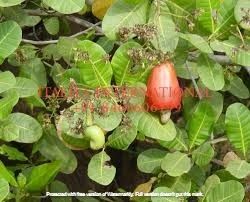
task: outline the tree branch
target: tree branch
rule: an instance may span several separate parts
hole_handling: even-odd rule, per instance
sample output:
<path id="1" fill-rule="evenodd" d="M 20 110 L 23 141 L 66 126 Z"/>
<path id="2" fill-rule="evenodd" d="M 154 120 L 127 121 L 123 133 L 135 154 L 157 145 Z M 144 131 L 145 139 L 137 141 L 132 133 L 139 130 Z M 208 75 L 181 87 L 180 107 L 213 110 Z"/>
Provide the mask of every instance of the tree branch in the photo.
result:
<path id="1" fill-rule="evenodd" d="M 221 138 L 214 139 L 209 142 L 212 144 L 217 144 L 218 143 L 227 141 L 228 139 L 224 137 L 219 137 Z"/>
<path id="2" fill-rule="evenodd" d="M 43 45 L 54 44 L 58 43 L 58 40 L 53 40 L 43 41 L 39 41 L 24 39 L 22 39 L 22 40 L 23 43 L 27 43 L 35 45 Z M 87 29 L 83 31 L 77 33 L 73 35 L 67 37 L 73 38 L 77 37 L 83 34 L 88 33 L 90 30 L 95 29 L 93 28 L 97 26 L 102 23 L 100 22 L 97 23 L 92 25 L 94 26 L 90 27 Z"/>

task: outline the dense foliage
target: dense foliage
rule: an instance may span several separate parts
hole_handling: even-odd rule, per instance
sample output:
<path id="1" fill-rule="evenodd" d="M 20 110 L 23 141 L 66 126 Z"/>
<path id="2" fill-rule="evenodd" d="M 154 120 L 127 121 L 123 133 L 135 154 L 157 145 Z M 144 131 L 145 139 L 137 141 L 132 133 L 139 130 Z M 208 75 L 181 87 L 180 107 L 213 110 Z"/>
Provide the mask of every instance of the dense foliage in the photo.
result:
<path id="1" fill-rule="evenodd" d="M 130 198 L 135 201 L 197 201 L 216 202 L 223 201 L 232 202 L 249 201 L 250 147 L 250 93 L 250 0 L 92 0 L 0 0 L 0 123 L 0 201 L 41 201 L 39 197 L 47 192 L 69 192 L 66 182 L 57 180 L 59 175 L 72 175 L 80 165 L 75 153 L 89 151 L 90 159 L 87 163 L 87 168 L 79 171 L 86 173 L 92 184 L 92 188 L 102 184 L 102 189 L 91 191 L 134 192 L 197 193 L 202 192 L 202 196 L 157 197 L 149 196 Z M 173 110 L 170 119 L 164 112 L 148 110 L 145 101 L 146 84 L 150 74 L 155 66 L 166 61 L 172 62 L 183 91 L 181 106 Z M 140 172 L 143 177 L 129 190 L 122 182 L 118 183 L 119 171 L 125 164 L 119 165 L 112 160 L 118 150 L 120 156 L 128 153 L 137 159 L 137 170 L 127 170 L 134 175 Z M 80 201 L 114 201 L 126 199 L 107 197 L 76 197 Z M 52 201 L 72 201 L 71 197 L 63 198 L 50 197 Z M 177 86 L 176 79 L 170 79 Z M 128 160 L 126 164 L 134 163 Z"/>

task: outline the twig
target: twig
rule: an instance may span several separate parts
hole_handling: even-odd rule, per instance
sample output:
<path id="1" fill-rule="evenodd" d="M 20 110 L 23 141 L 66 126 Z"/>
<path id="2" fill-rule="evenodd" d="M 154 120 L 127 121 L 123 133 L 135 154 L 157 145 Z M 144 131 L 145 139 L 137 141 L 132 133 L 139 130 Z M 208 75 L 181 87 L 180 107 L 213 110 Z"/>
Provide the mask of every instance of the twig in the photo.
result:
<path id="1" fill-rule="evenodd" d="M 45 45 L 58 43 L 59 40 L 55 40 L 43 41 L 37 41 L 25 39 L 22 39 L 22 42 L 31 44 L 36 45 Z M 101 22 L 99 22 L 95 24 L 94 23 L 92 27 L 90 27 L 87 29 L 83 31 L 82 31 L 70 36 L 67 37 L 72 38 L 74 38 L 86 33 L 87 33 L 92 29 L 97 26 L 101 24 Z"/>
<path id="2" fill-rule="evenodd" d="M 224 137 L 219 137 L 221 138 L 214 139 L 209 142 L 212 144 L 217 144 L 218 143 L 227 141 L 228 139 Z"/>
<path id="3" fill-rule="evenodd" d="M 213 159 L 212 162 L 223 167 L 224 167 L 224 165 L 223 161 L 217 159 Z"/>
<path id="4" fill-rule="evenodd" d="M 185 65 L 188 71 L 192 81 L 195 89 L 200 100 L 203 98 L 201 92 L 200 94 L 199 88 L 190 70 L 186 61 Z"/>

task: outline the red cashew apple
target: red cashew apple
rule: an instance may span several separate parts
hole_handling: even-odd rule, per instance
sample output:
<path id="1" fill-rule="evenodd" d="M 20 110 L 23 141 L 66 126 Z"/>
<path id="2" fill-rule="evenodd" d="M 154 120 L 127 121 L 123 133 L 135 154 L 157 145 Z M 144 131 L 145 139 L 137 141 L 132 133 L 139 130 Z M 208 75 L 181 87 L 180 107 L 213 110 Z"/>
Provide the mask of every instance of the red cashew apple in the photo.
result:
<path id="1" fill-rule="evenodd" d="M 148 80 L 147 85 L 146 100 L 148 108 L 151 111 L 159 111 L 159 110 L 163 111 L 165 110 L 170 111 L 173 109 L 179 109 L 181 105 L 182 91 L 179 85 L 174 67 L 172 63 L 168 61 L 165 62 L 154 67 Z"/>

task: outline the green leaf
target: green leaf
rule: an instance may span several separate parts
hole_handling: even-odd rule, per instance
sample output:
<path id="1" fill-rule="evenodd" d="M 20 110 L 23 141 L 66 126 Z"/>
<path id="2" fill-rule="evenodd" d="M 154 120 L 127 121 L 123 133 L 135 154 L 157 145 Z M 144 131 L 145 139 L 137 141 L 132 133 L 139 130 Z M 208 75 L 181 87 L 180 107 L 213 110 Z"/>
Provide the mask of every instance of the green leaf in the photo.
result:
<path id="1" fill-rule="evenodd" d="M 61 167 L 61 163 L 60 161 L 56 161 L 51 163 L 46 163 L 32 168 L 30 172 L 27 177 L 27 183 L 25 187 L 26 190 L 30 192 L 39 192 L 43 190 L 55 177 L 58 173 Z"/>
<path id="2" fill-rule="evenodd" d="M 174 139 L 174 140 L 168 142 L 164 141 L 158 141 L 160 145 L 171 150 L 172 149 L 180 151 L 187 151 L 189 150 L 188 145 L 188 136 L 185 130 L 177 128 L 176 127 L 177 134 L 175 138 Z"/>
<path id="3" fill-rule="evenodd" d="M 249 18 L 248 20 L 244 20 L 244 16 L 245 18 L 247 14 L 246 14 L 248 9 L 250 9 L 250 2 L 247 0 L 238 0 L 237 4 L 236 4 L 234 12 L 236 21 L 238 22 L 241 27 L 247 30 L 250 30 Z"/>
<path id="4" fill-rule="evenodd" d="M 200 101 L 196 107 L 196 108 L 188 122 L 188 125 L 187 125 L 190 143 L 190 148 L 192 148 L 196 145 L 200 145 L 207 140 L 210 136 L 212 132 L 212 127 L 214 123 L 215 119 L 215 115 L 213 109 L 211 105 L 205 101 Z"/>
<path id="5" fill-rule="evenodd" d="M 76 38 L 64 37 L 60 37 L 58 42 L 56 46 L 57 46 L 58 54 L 63 57 L 63 58 L 66 62 L 70 64 L 70 62 L 73 58 L 75 51 L 74 51 L 77 45 L 78 41 Z"/>
<path id="6" fill-rule="evenodd" d="M 16 85 L 11 89 L 15 89 L 15 90 L 20 98 L 30 97 L 38 94 L 38 85 L 32 80 L 25 78 L 20 77 L 16 77 Z"/>
<path id="7" fill-rule="evenodd" d="M 178 151 L 175 151 L 177 152 L 167 154 L 162 161 L 161 166 L 162 169 L 169 175 L 175 177 L 180 176 L 183 174 L 188 172 L 191 168 L 191 159 L 185 154 Z"/>
<path id="8" fill-rule="evenodd" d="M 217 184 L 214 188 L 209 191 L 205 200 L 205 202 L 217 202 L 222 201 L 231 202 L 242 201 L 244 197 L 244 188 L 240 182 L 235 181 L 231 180 L 232 181 L 229 181 Z"/>
<path id="9" fill-rule="evenodd" d="M 221 65 L 217 63 L 214 62 L 205 55 L 203 55 L 199 58 L 198 67 L 198 72 L 200 76 L 201 80 L 205 86 L 211 90 L 216 91 L 221 90 L 224 86 L 225 85 L 223 69 Z"/>
<path id="10" fill-rule="evenodd" d="M 43 136 L 39 141 L 36 146 L 39 151 L 43 156 L 52 161 L 54 161 L 58 160 L 62 162 L 61 168 L 61 172 L 65 173 L 66 174 L 70 174 L 74 172 L 77 166 L 77 160 L 75 156 L 72 151 L 68 148 L 58 139 L 55 128 L 52 126 L 47 126 L 45 130 L 45 134 Z"/>
<path id="11" fill-rule="evenodd" d="M 70 0 L 66 1 L 58 0 L 43 0 L 43 4 L 44 3 L 52 8 L 57 11 L 64 14 L 69 14 L 76 13 L 81 11 L 85 5 L 85 0 Z"/>
<path id="12" fill-rule="evenodd" d="M 232 75 L 228 78 L 229 80 L 229 87 L 228 91 L 235 96 L 242 99 L 248 99 L 250 96 L 249 90 L 248 89 L 244 83 L 241 78 L 236 75 Z"/>
<path id="13" fill-rule="evenodd" d="M 113 132 L 108 138 L 107 146 L 109 146 L 116 149 L 126 150 L 135 139 L 137 135 L 137 129 L 136 127 L 132 125 L 133 126 L 122 126 L 124 125 L 117 127 Z"/>
<path id="14" fill-rule="evenodd" d="M 51 18 L 47 18 L 43 20 L 45 28 L 49 34 L 54 35 L 58 34 L 60 26 L 59 24 L 59 20 L 58 17 L 49 17 Z"/>
<path id="15" fill-rule="evenodd" d="M 4 0 L 0 0 L 0 7 L 8 7 L 20 4 L 26 0 L 6 0 L 8 1 Z"/>
<path id="16" fill-rule="evenodd" d="M 170 120 L 165 124 L 161 124 L 157 116 L 153 115 L 148 112 L 143 112 L 139 111 L 141 112 L 129 112 L 128 114 L 132 121 L 133 119 L 135 126 L 137 126 L 138 131 L 150 138 L 157 139 L 157 140 L 170 141 L 174 139 L 176 135 L 176 131 L 174 123 Z"/>
<path id="17" fill-rule="evenodd" d="M 207 101 L 212 107 L 214 111 L 216 116 L 215 120 L 216 122 L 219 118 L 223 110 L 224 97 L 223 96 L 221 93 L 214 91 L 208 91 L 207 94 L 208 94 L 206 98 L 205 96 L 205 100 L 207 100 Z"/>
<path id="18" fill-rule="evenodd" d="M 167 154 L 166 151 L 161 150 L 157 149 L 149 149 L 145 151 L 141 153 L 140 153 L 137 159 L 137 166 L 140 171 L 146 173 L 154 173 L 160 170 L 162 161 L 166 155 Z"/>
<path id="19" fill-rule="evenodd" d="M 108 53 L 109 53 L 113 50 L 115 43 L 115 41 L 111 40 L 104 36 L 105 37 L 100 37 L 97 42 L 97 44 L 98 44 Z"/>
<path id="20" fill-rule="evenodd" d="M 19 24 L 21 27 L 25 27 L 27 26 L 31 27 L 37 25 L 41 20 L 40 16 L 34 16 L 30 15 L 27 13 L 25 11 L 22 7 L 23 6 L 11 6 L 13 7 L 8 7 L 1 10 L 2 15 L 4 16 L 6 20 L 12 20 Z"/>
<path id="21" fill-rule="evenodd" d="M 190 192 L 191 188 L 191 181 L 190 177 L 186 174 L 183 175 L 178 177 L 173 177 L 167 176 L 162 179 L 159 184 L 159 186 L 165 186 L 169 188 L 175 192 L 180 193 L 186 192 Z"/>
<path id="22" fill-rule="evenodd" d="M 16 79 L 14 75 L 9 71 L 4 71 L 6 72 L 0 72 L 0 93 L 4 92 L 12 88 L 16 83 Z"/>
<path id="23" fill-rule="evenodd" d="M 151 198 L 152 202 L 178 202 L 179 200 L 178 198 L 171 196 L 170 197 L 162 196 L 158 197 L 160 196 L 151 196 Z M 166 187 L 158 187 L 152 191 L 154 192 L 152 193 L 171 193 L 173 192 L 170 188 Z"/>
<path id="24" fill-rule="evenodd" d="M 200 9 L 201 11 L 201 15 L 199 15 L 198 20 L 200 24 L 204 29 L 204 30 L 208 32 L 213 33 L 215 32 L 216 25 L 215 22 L 215 18 L 216 10 L 217 10 L 219 5 L 219 1 L 217 0 L 198 0 L 200 1 L 196 1 L 196 9 Z"/>
<path id="25" fill-rule="evenodd" d="M 49 191 L 53 193 L 65 193 L 65 192 L 69 193 L 69 190 L 67 186 L 63 182 L 56 180 L 54 181 L 50 184 L 50 188 Z M 70 197 L 51 197 L 52 202 L 71 202 L 72 200 L 72 198 Z"/>
<path id="26" fill-rule="evenodd" d="M 215 36 L 220 36 L 221 32 L 222 33 L 226 34 L 225 33 L 229 32 L 230 29 L 232 24 L 235 24 L 234 13 L 234 9 L 237 2 L 237 0 L 228 0 L 226 1 L 222 1 L 219 8 L 218 7 L 217 17 L 217 21 L 216 28 L 209 38 L 211 38 Z"/>
<path id="27" fill-rule="evenodd" d="M 3 178 L 4 179 L 8 182 L 13 186 L 17 187 L 17 183 L 15 177 L 14 179 L 14 174 L 10 173 L 10 172 L 5 166 L 2 162 L 1 160 L 0 162 L 0 178 Z"/>
<path id="28" fill-rule="evenodd" d="M 10 90 L 11 91 L 7 91 L 2 99 L 0 99 L 0 119 L 5 119 L 11 112 L 13 108 L 18 102 L 19 98 L 17 92 Z"/>
<path id="29" fill-rule="evenodd" d="M 104 130 L 107 131 L 111 131 L 113 130 L 121 123 L 122 119 L 122 112 L 118 110 L 115 110 L 115 108 L 116 104 L 109 98 L 100 98 L 102 97 L 98 98 L 97 97 L 95 109 L 99 109 L 100 110 L 95 110 L 93 114 L 93 118 L 94 118 L 93 122 Z M 98 94 L 98 90 L 96 90 L 96 94 Z M 101 90 L 100 89 L 100 94 L 102 94 Z"/>
<path id="30" fill-rule="evenodd" d="M 148 76 L 152 69 L 146 66 L 148 65 L 144 65 L 147 67 L 142 68 L 144 67 L 139 66 L 135 73 L 133 69 L 137 68 L 136 66 L 131 59 L 128 54 L 128 50 L 139 48 L 143 47 L 141 45 L 137 43 L 132 41 L 133 42 L 128 42 L 120 46 L 116 51 L 112 59 L 111 63 L 113 70 L 115 78 L 116 84 L 121 86 L 125 84 L 133 84 L 140 81 L 145 83 Z"/>
<path id="31" fill-rule="evenodd" d="M 250 113 L 247 107 L 244 105 L 240 103 L 234 103 L 227 108 L 226 115 L 225 123 L 226 125 L 226 133 L 229 140 L 236 150 L 242 152 L 242 155 L 243 154 L 245 158 L 247 154 L 249 149 L 250 143 Z"/>
<path id="32" fill-rule="evenodd" d="M 80 70 L 81 76 L 85 84 L 92 88 L 101 87 L 105 87 L 110 86 L 112 75 L 113 74 L 110 62 L 109 61 L 105 61 L 104 56 L 105 58 L 106 53 L 101 46 L 91 41 L 86 40 L 78 43 L 78 51 L 81 52 L 87 53 L 89 58 L 87 61 L 80 61 L 82 60 L 77 61 L 77 66 Z"/>
<path id="33" fill-rule="evenodd" d="M 6 21 L 1 23 L 0 24 L 0 58 L 6 59 L 4 58 L 6 58 L 14 52 L 18 47 L 21 41 L 22 37 L 22 31 L 19 25 L 14 21 Z"/>
<path id="34" fill-rule="evenodd" d="M 12 123 L 10 123 L 6 121 L 7 122 L 3 122 L 2 126 L 1 124 L 2 133 L 0 135 L 0 139 L 5 140 L 3 141 L 10 142 L 16 140 L 19 136 L 19 130 L 18 126 Z"/>
<path id="35" fill-rule="evenodd" d="M 185 34 L 179 33 L 179 36 L 184 39 L 190 42 L 194 47 L 198 48 L 201 52 L 206 53 L 213 53 L 212 49 L 210 47 L 206 41 L 200 36 L 195 34 Z"/>
<path id="36" fill-rule="evenodd" d="M 195 150 L 194 150 L 192 154 L 192 158 L 195 162 L 195 163 L 201 167 L 205 166 L 210 163 L 210 162 L 214 156 L 214 150 L 212 146 L 211 147 L 210 143 L 206 143 L 202 145 Z"/>
<path id="37" fill-rule="evenodd" d="M 24 153 L 19 151 L 19 150 L 14 147 L 12 147 L 5 145 L 1 145 L 0 148 L 0 154 L 3 155 L 7 156 L 9 160 L 27 161 L 28 159 L 24 154 Z"/>
<path id="38" fill-rule="evenodd" d="M 98 183 L 102 185 L 109 185 L 113 180 L 115 176 L 116 172 L 116 168 L 113 166 L 108 164 L 108 161 L 110 161 L 110 157 L 107 155 L 105 151 L 103 151 L 93 156 L 89 163 L 88 168 L 88 174 L 89 178 Z"/>
<path id="39" fill-rule="evenodd" d="M 10 188 L 8 183 L 5 179 L 1 178 L 0 179 L 0 201 L 3 201 L 8 195 L 10 191 Z"/>
<path id="40" fill-rule="evenodd" d="M 211 190 L 218 184 L 220 183 L 220 178 L 216 175 L 212 175 L 208 177 L 205 183 L 201 188 L 200 190 L 203 194 L 203 197 L 199 199 L 199 202 L 203 202 L 207 195 L 210 191 Z"/>
<path id="41" fill-rule="evenodd" d="M 47 81 L 46 70 L 40 58 L 35 58 L 33 59 L 21 66 L 19 77 L 24 77 L 32 80 L 40 87 L 44 87 L 47 85 Z"/>
<path id="42" fill-rule="evenodd" d="M 104 33 L 108 38 L 112 40 L 116 40 L 117 38 L 117 34 L 120 28 L 125 27 L 131 27 L 137 24 L 145 24 L 146 22 L 146 16 L 148 4 L 148 1 L 143 1 L 138 4 L 131 4 L 127 3 L 124 1 L 115 1 L 109 9 L 104 17 L 102 24 L 102 28 Z"/>
<path id="43" fill-rule="evenodd" d="M 157 32 L 156 36 L 155 36 L 151 42 L 156 49 L 160 49 L 164 52 L 172 52 L 176 49 L 178 42 L 179 38 L 178 33 L 177 33 L 175 24 L 172 19 L 172 18 L 169 14 L 170 12 L 168 7 L 166 3 L 164 2 L 155 2 L 157 3 L 152 3 L 151 6 L 149 15 L 149 19 L 148 23 L 150 24 L 154 24 L 156 26 Z"/>
<path id="44" fill-rule="evenodd" d="M 9 116 L 6 120 L 7 124 L 11 126 L 9 129 L 9 133 L 13 133 L 17 135 L 16 139 L 14 141 L 22 143 L 33 143 L 39 140 L 42 135 L 42 129 L 39 123 L 33 118 L 32 117 L 22 113 L 13 113 L 9 115 Z"/>
<path id="45" fill-rule="evenodd" d="M 242 43 L 240 39 L 232 37 L 230 37 L 229 40 L 225 41 L 218 41 L 216 40 L 210 43 L 211 48 L 216 51 L 223 52 L 225 52 L 227 56 L 231 59 L 233 63 L 244 66 L 250 66 L 250 51 L 246 50 L 241 47 L 242 45 Z"/>
<path id="46" fill-rule="evenodd" d="M 226 168 L 226 170 L 230 172 L 232 175 L 239 179 L 242 179 L 246 177 L 250 174 L 250 164 L 248 163 L 244 160 L 233 160 L 229 162 Z"/>
<path id="47" fill-rule="evenodd" d="M 200 78 L 199 77 L 198 70 L 197 70 L 198 68 L 197 63 L 187 61 L 186 63 L 179 64 L 175 64 L 175 69 L 178 77 L 186 79 L 191 79 L 191 74 L 194 79 Z M 188 67 L 188 68 L 187 70 L 186 64 L 187 62 Z"/>

